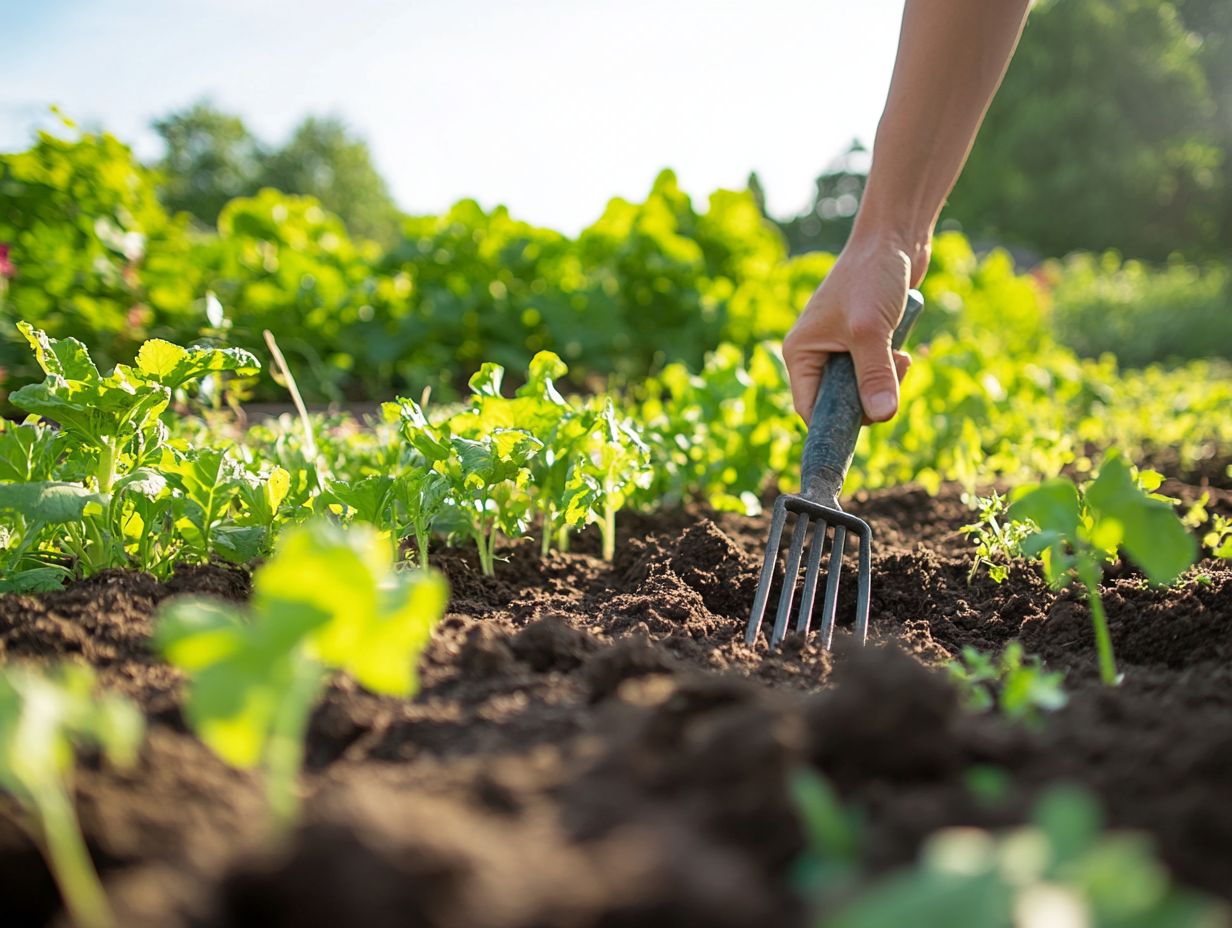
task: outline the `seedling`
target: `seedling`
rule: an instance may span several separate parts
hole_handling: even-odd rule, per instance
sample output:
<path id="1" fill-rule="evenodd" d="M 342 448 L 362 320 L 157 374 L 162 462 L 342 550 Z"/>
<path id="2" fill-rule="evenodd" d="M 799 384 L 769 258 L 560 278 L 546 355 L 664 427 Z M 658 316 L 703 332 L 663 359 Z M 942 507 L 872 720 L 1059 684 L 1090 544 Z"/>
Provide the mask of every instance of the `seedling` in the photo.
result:
<path id="1" fill-rule="evenodd" d="M 956 925 L 1087 925 L 1097 928 L 1167 925 L 1176 928 L 1201 928 L 1222 923 L 1222 907 L 1209 897 L 1175 887 L 1147 841 L 1134 833 L 1104 832 L 1097 806 L 1087 794 L 1074 788 L 1054 787 L 1037 802 L 1031 824 L 998 834 L 970 827 L 940 830 L 926 840 L 917 863 L 870 883 L 853 901 L 825 919 L 826 928 L 881 928 L 906 924 L 918 928 L 949 928 Z"/>
<path id="2" fill-rule="evenodd" d="M 567 479 L 565 521 L 569 524 L 580 522 L 600 525 L 603 558 L 610 562 L 614 557 L 616 537 L 615 516 L 623 508 L 635 487 L 647 485 L 651 474 L 648 449 L 632 423 L 618 416 L 612 401 L 609 397 L 580 447 L 580 455 L 572 462 Z"/>
<path id="3" fill-rule="evenodd" d="M 1145 487 L 1135 480 L 1129 466 L 1115 453 L 1108 454 L 1097 478 L 1082 493 L 1068 478 L 1056 478 L 1016 494 L 1008 514 L 1014 520 L 1031 520 L 1038 529 L 1021 543 L 1024 553 L 1041 558 L 1049 582 L 1056 586 L 1075 580 L 1085 589 L 1093 622 L 1101 679 L 1109 685 L 1118 682 L 1111 638 L 1099 588 L 1103 563 L 1123 553 L 1138 565 L 1153 584 L 1172 584 L 1196 560 L 1196 541 L 1185 528 L 1169 500 L 1152 493 L 1162 479 L 1151 473 L 1144 475 Z"/>
<path id="4" fill-rule="evenodd" d="M 261 768 L 274 826 L 281 830 L 293 820 L 297 809 L 296 787 L 309 715 L 332 671 L 343 671 L 374 692 L 409 697 L 418 690 L 417 661 L 447 603 L 445 580 L 432 572 L 395 572 L 390 548 L 366 525 L 345 529 L 320 519 L 285 531 L 271 559 L 255 573 L 251 608 L 197 598 L 177 598 L 162 608 L 156 638 L 163 655 L 190 677 L 186 716 L 199 737 L 222 759 L 240 769 Z"/>
<path id="5" fill-rule="evenodd" d="M 973 582 L 981 568 L 986 569 L 990 578 L 999 585 L 1009 576 L 1010 562 L 1022 556 L 1022 542 L 1034 532 L 1036 527 L 1030 522 L 1013 521 L 1007 517 L 1007 503 L 1005 497 L 993 490 L 987 498 L 973 495 L 969 498 L 978 514 L 977 521 L 962 527 L 959 531 L 973 539 L 975 546 L 975 555 L 968 577 L 968 583 Z"/>
<path id="6" fill-rule="evenodd" d="M 123 767 L 134 763 L 143 736 L 144 718 L 128 700 L 114 693 L 97 694 L 93 670 L 82 666 L 67 666 L 49 673 L 12 665 L 0 672 L 0 785 L 15 798 L 28 818 L 27 827 L 41 846 L 74 924 L 86 928 L 113 928 L 116 923 L 82 835 L 72 800 L 72 780 L 74 747 L 95 744 L 112 764 Z"/>
<path id="7" fill-rule="evenodd" d="M 1062 708 L 1069 699 L 1062 687 L 1064 676 L 1062 672 L 1046 670 L 1038 657 L 1026 655 L 1020 642 L 1011 641 L 997 658 L 969 646 L 964 648 L 959 659 L 951 661 L 946 665 L 950 678 L 959 689 L 967 708 L 976 711 L 987 711 L 997 707 L 1006 717 L 1033 725 L 1040 723 L 1043 714 Z"/>

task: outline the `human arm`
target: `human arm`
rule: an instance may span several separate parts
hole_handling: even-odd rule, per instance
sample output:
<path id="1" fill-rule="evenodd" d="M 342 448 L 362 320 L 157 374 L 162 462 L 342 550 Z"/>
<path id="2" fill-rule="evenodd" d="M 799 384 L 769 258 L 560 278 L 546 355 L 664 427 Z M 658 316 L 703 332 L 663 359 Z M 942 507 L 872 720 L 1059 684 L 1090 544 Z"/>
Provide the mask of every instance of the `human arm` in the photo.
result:
<path id="1" fill-rule="evenodd" d="M 905 354 L 892 352 L 889 341 L 905 306 L 907 290 L 921 281 L 928 266 L 933 228 L 970 150 L 979 127 L 1020 37 L 1031 0 L 907 0 L 890 90 L 875 139 L 871 169 L 851 236 L 831 271 L 801 313 L 783 345 L 796 411 L 809 420 L 826 360 L 831 352 L 849 351 L 853 357 L 863 408 L 871 422 L 892 418 L 898 408 L 898 384 L 910 360 Z"/>

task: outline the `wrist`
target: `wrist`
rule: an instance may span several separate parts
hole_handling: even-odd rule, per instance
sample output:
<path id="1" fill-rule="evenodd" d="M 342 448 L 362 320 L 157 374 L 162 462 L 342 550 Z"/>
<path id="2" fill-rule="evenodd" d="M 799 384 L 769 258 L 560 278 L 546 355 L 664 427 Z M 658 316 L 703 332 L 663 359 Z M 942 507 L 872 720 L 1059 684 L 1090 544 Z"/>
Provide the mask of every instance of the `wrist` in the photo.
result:
<path id="1" fill-rule="evenodd" d="M 889 222 L 863 221 L 858 217 L 844 250 L 850 250 L 856 253 L 879 253 L 892 252 L 902 254 L 910 266 L 910 286 L 917 286 L 924 276 L 930 260 L 932 239 L 931 228 L 913 229 L 903 223 Z"/>

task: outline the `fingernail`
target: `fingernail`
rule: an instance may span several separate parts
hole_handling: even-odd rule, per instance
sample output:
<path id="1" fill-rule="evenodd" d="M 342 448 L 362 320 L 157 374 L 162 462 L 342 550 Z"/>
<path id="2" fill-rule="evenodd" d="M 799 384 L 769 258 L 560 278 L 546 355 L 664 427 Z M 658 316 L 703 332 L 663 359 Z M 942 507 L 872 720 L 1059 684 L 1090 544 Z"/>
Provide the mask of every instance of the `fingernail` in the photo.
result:
<path id="1" fill-rule="evenodd" d="M 866 413 L 871 419 L 880 421 L 888 418 L 893 415 L 896 407 L 896 398 L 893 392 L 882 392 L 873 395 L 867 404 Z"/>

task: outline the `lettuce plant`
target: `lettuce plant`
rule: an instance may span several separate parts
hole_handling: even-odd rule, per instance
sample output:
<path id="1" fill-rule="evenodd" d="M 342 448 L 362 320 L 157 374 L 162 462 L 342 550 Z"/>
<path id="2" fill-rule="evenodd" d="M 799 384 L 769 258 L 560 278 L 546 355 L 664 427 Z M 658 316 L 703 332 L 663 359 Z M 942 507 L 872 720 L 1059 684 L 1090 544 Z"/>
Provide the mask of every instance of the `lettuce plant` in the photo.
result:
<path id="1" fill-rule="evenodd" d="M 128 700 L 114 693 L 96 694 L 93 670 L 83 666 L 66 666 L 52 672 L 44 672 L 13 665 L 0 671 L 0 786 L 14 797 L 28 817 L 26 824 L 44 852 L 73 923 L 84 928 L 113 928 L 116 924 L 83 838 L 72 801 L 73 748 L 82 745 L 97 745 L 112 764 L 129 767 L 135 760 L 143 736 L 144 718 Z"/>
<path id="2" fill-rule="evenodd" d="M 209 373 L 222 370 L 252 375 L 261 367 L 253 355 L 239 349 L 183 348 L 158 339 L 145 342 L 137 354 L 136 366 L 118 365 L 107 375 L 99 373 L 83 344 L 74 338 L 54 339 L 22 321 L 17 325 L 34 352 L 37 361 L 46 376 L 42 383 L 27 385 L 11 395 L 12 404 L 58 423 L 75 441 L 74 452 L 90 455 L 94 462 L 93 479 L 98 493 L 109 493 L 121 467 L 121 458 L 126 452 L 133 461 L 161 442 L 159 415 L 166 409 L 174 390 Z"/>
<path id="3" fill-rule="evenodd" d="M 432 424 L 416 402 L 401 398 L 397 403 L 385 404 L 385 416 L 400 422 L 402 435 L 423 460 L 416 475 L 404 489 L 404 502 L 420 521 L 425 522 L 440 501 L 438 516 L 445 517 L 451 508 L 463 531 L 475 541 L 483 574 L 490 577 L 494 572 L 496 542 L 501 534 L 511 537 L 521 536 L 528 526 L 532 503 L 529 462 L 542 448 L 542 442 L 521 428 L 490 427 L 472 414 L 462 412 L 438 424 Z M 429 469 L 443 478 L 443 483 L 427 478 Z"/>
<path id="4" fill-rule="evenodd" d="M 568 524 L 583 523 L 600 525 L 603 557 L 609 561 L 614 557 L 616 533 L 615 518 L 618 511 L 623 508 L 635 487 L 646 487 L 652 475 L 649 450 L 632 422 L 617 415 L 612 399 L 607 397 L 570 465 L 567 482 L 565 519 Z"/>
<path id="5" fill-rule="evenodd" d="M 435 573 L 394 571 L 390 548 L 366 525 L 344 529 L 326 519 L 285 530 L 271 559 L 255 573 L 252 605 L 245 609 L 234 604 L 192 597 L 173 599 L 162 608 L 156 633 L 157 645 L 167 660 L 188 674 L 187 718 L 199 737 L 225 761 L 240 769 L 261 768 L 270 811 L 276 826 L 283 827 L 293 819 L 297 806 L 295 786 L 303 755 L 303 744 L 310 713 L 331 673 L 343 671 L 374 692 L 407 697 L 417 692 L 417 661 L 446 605 L 446 582 Z"/>
<path id="6" fill-rule="evenodd" d="M 1103 563 L 1122 553 L 1140 567 L 1152 584 L 1173 584 L 1195 561 L 1198 545 L 1173 509 L 1172 501 L 1153 492 L 1163 480 L 1157 473 L 1144 472 L 1136 482 L 1129 466 L 1115 453 L 1108 454 L 1097 477 L 1082 491 L 1068 478 L 1060 477 L 1014 492 L 1009 518 L 1033 523 L 1036 530 L 1021 543 L 1023 552 L 1041 558 L 1049 582 L 1057 586 L 1075 580 L 1085 589 L 1093 623 L 1101 678 L 1108 685 L 1118 681 L 1112 643 L 1099 589 Z"/>

